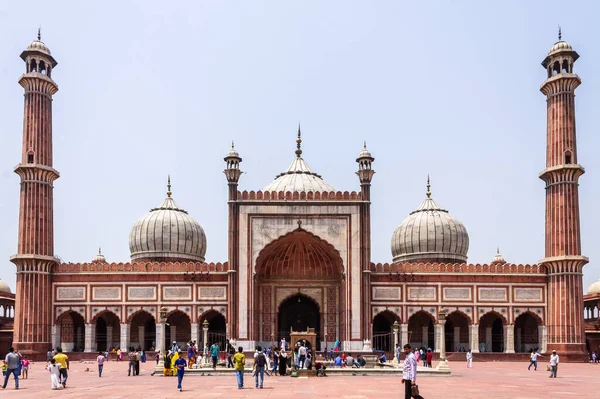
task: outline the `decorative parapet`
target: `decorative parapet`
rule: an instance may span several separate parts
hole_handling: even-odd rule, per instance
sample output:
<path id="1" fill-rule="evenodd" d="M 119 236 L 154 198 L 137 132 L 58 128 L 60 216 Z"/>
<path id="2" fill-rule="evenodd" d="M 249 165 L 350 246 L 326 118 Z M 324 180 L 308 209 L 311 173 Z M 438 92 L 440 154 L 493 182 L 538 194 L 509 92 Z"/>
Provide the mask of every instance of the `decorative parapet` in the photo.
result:
<path id="1" fill-rule="evenodd" d="M 504 263 L 506 264 L 475 264 L 457 263 L 453 264 L 447 263 L 411 263 L 404 262 L 400 263 L 371 263 L 371 273 L 484 273 L 513 274 L 546 274 L 547 270 L 544 265 L 514 264 Z"/>
<path id="2" fill-rule="evenodd" d="M 99 273 L 112 272 L 135 273 L 166 273 L 170 272 L 175 273 L 225 273 L 229 271 L 228 262 L 207 263 L 193 262 L 137 262 L 117 263 L 95 262 L 93 263 L 62 263 L 54 266 L 52 272 L 56 274 L 65 273 Z"/>
<path id="3" fill-rule="evenodd" d="M 312 201 L 342 201 L 346 200 L 353 201 L 362 201 L 362 193 L 353 191 L 351 192 L 346 191 L 328 192 L 310 192 L 270 191 L 237 191 L 237 200 L 244 200 L 283 201 L 291 200 Z"/>

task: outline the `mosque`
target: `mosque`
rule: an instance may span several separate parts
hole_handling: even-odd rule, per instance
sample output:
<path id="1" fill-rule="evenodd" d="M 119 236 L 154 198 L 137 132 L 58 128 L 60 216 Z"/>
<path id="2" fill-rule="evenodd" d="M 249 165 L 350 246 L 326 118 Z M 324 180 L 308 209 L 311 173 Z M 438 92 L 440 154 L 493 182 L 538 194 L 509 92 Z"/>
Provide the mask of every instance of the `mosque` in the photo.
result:
<path id="1" fill-rule="evenodd" d="M 376 210 L 398 218 L 400 223 L 391 236 L 391 263 L 378 263 L 371 260 L 371 183 L 375 173 L 375 159 L 365 145 L 356 158 L 358 182 L 355 191 L 339 190 L 310 168 L 303 152 L 300 129 L 290 166 L 259 190 L 239 190 L 242 158 L 233 145 L 223 160 L 228 193 L 228 256 L 220 262 L 206 262 L 207 240 L 202 226 L 176 202 L 169 180 L 165 198 L 133 225 L 129 235 L 130 261 L 110 262 L 99 252 L 90 262 L 66 263 L 54 256 L 53 187 L 60 173 L 53 168 L 52 100 L 59 88 L 53 79 L 57 62 L 39 35 L 21 54 L 25 71 L 18 81 L 24 89 L 23 155 L 15 169 L 21 183 L 17 254 L 10 258 L 17 268 L 13 345 L 31 356 L 44 356 L 48 348 L 87 352 L 134 345 L 150 350 L 163 348 L 173 341 L 223 342 L 229 337 L 249 351 L 257 344 L 269 345 L 294 332 L 314 328 L 319 351 L 339 340 L 346 351 L 392 350 L 395 341 L 438 349 L 443 345 L 450 351 L 470 348 L 475 352 L 512 354 L 536 348 L 558 350 L 564 360 L 579 358 L 586 353 L 583 300 L 582 271 L 588 259 L 581 254 L 578 181 L 585 169 L 578 163 L 575 124 L 575 90 L 582 82 L 573 70 L 579 54 L 560 36 L 543 61 L 544 79 L 540 90 L 547 98 L 547 143 L 539 143 L 539 151 L 546 150 L 546 164 L 539 176 L 545 183 L 545 253 L 538 264 L 509 263 L 498 252 L 488 264 L 468 264 L 469 235 L 464 225 L 433 199 L 428 181 L 423 201 L 401 221 L 402 216 L 386 210 Z M 178 198 L 183 205 L 194 198 Z"/>

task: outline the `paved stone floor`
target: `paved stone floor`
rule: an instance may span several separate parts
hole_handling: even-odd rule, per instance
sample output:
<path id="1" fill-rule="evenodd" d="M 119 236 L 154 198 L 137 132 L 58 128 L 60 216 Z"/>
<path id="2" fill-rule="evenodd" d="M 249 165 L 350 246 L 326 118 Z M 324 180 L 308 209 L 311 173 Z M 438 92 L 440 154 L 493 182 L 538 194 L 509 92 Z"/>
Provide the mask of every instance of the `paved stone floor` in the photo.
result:
<path id="1" fill-rule="evenodd" d="M 305 399 L 328 398 L 334 399 L 391 398 L 403 398 L 400 377 L 356 376 L 341 376 L 318 378 L 265 377 L 265 390 L 256 390 L 249 374 L 245 378 L 245 389 L 237 390 L 235 376 L 190 376 L 184 379 L 183 392 L 176 392 L 176 377 L 151 377 L 152 363 L 144 363 L 139 377 L 126 377 L 126 363 L 107 362 L 102 379 L 97 377 L 95 364 L 72 363 L 67 389 L 55 392 L 50 389 L 50 377 L 43 364 L 34 364 L 28 380 L 22 380 L 20 390 L 14 390 L 14 381 L 10 380 L 6 390 L 0 390 L 0 398 L 174 398 L 178 397 L 213 398 L 272 398 Z M 418 380 L 423 398 L 458 398 L 462 399 L 479 398 L 545 398 L 600 398 L 600 365 L 582 364 L 560 364 L 557 379 L 549 379 L 543 363 L 536 372 L 527 370 L 524 363 L 495 363 L 475 363 L 473 369 L 465 369 L 464 364 L 452 363 L 453 377 L 425 377 Z"/>

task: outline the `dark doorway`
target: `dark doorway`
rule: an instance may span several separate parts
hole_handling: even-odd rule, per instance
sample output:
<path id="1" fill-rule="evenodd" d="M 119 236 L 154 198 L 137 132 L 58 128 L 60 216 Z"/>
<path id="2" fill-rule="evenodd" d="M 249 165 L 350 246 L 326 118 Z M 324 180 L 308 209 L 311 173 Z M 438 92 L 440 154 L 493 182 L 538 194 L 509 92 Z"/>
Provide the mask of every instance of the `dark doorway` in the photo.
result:
<path id="1" fill-rule="evenodd" d="M 306 331 L 308 327 L 314 328 L 316 335 L 316 342 L 319 344 L 321 340 L 320 329 L 320 314 L 318 304 L 310 298 L 304 295 L 298 294 L 287 299 L 281 303 L 278 312 L 278 340 L 281 340 L 284 336 L 289 343 L 290 335 L 290 329 L 297 331 Z"/>
<path id="2" fill-rule="evenodd" d="M 515 331 L 514 336 L 514 346 L 515 352 L 528 353 L 533 350 L 539 349 L 540 345 L 538 328 L 539 322 L 537 317 L 534 317 L 531 313 L 527 312 L 518 316 L 515 322 L 514 327 Z"/>
<path id="3" fill-rule="evenodd" d="M 492 325 L 492 352 L 504 352 L 504 334 L 503 323 L 501 319 L 497 318 Z"/>
<path id="4" fill-rule="evenodd" d="M 104 351 L 108 350 L 107 345 L 107 325 L 105 320 L 100 316 L 96 321 L 96 342 L 98 351 Z"/>
<path id="5" fill-rule="evenodd" d="M 395 315 L 387 310 L 375 316 L 373 320 L 372 343 L 374 349 L 381 350 L 387 352 L 394 352 L 393 344 L 394 346 L 393 337 L 393 324 L 397 319 Z"/>

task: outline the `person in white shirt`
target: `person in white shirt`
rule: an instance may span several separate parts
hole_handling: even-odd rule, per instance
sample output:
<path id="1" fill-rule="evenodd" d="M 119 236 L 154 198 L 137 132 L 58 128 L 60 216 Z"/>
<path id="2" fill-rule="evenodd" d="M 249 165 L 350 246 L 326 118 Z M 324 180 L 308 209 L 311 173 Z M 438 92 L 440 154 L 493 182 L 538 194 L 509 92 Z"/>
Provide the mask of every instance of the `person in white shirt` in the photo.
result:
<path id="1" fill-rule="evenodd" d="M 467 368 L 472 368 L 472 362 L 473 356 L 471 350 L 469 349 L 466 354 L 467 364 Z"/>
<path id="2" fill-rule="evenodd" d="M 304 368 L 304 364 L 306 359 L 307 348 L 304 345 L 304 343 L 302 343 L 299 348 L 298 351 L 298 360 L 299 368 L 302 369 Z"/>
<path id="3" fill-rule="evenodd" d="M 405 384 L 405 399 L 410 399 L 413 397 L 412 393 L 412 386 L 416 386 L 417 367 L 417 363 L 415 358 L 414 353 L 412 353 L 410 344 L 405 344 L 403 348 L 406 356 L 403 367 L 403 376 L 402 383 Z M 424 399 L 419 394 L 413 398 L 420 399 Z"/>
<path id="4" fill-rule="evenodd" d="M 557 354 L 556 350 L 553 350 L 552 354 L 550 357 L 550 374 L 549 378 L 553 378 L 552 377 L 556 378 L 557 376 L 557 369 L 559 362 L 559 357 Z"/>
<path id="5" fill-rule="evenodd" d="M 542 355 L 537 352 L 537 350 L 532 350 L 531 354 L 530 355 L 530 363 L 528 367 L 528 370 L 530 370 L 530 368 L 533 364 L 534 368 L 534 371 L 537 371 L 537 358 L 539 357 L 543 357 Z"/>

